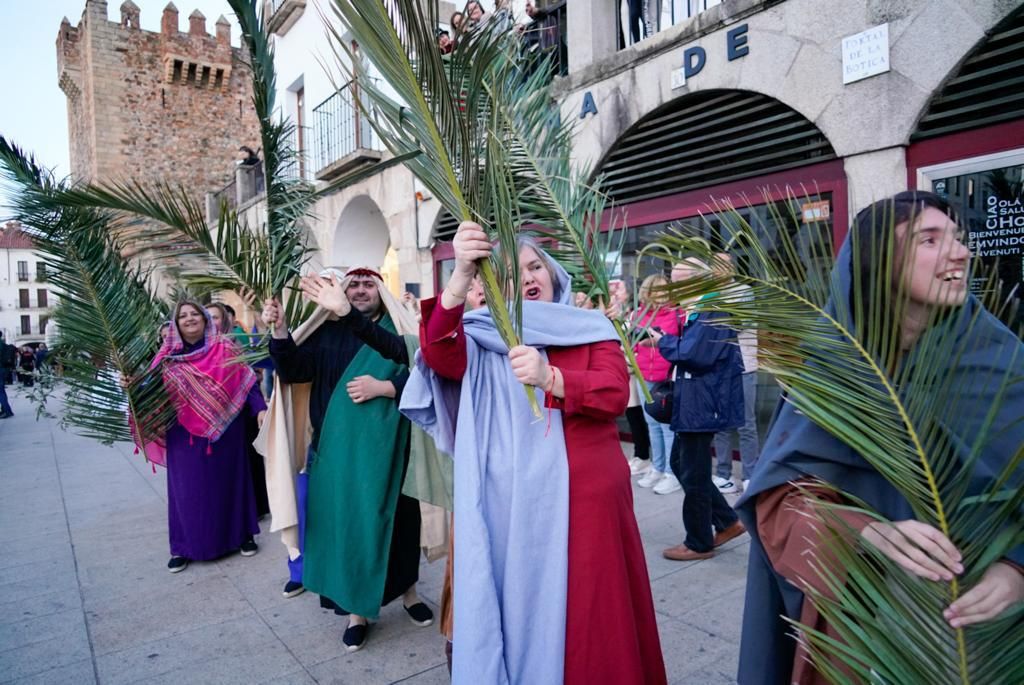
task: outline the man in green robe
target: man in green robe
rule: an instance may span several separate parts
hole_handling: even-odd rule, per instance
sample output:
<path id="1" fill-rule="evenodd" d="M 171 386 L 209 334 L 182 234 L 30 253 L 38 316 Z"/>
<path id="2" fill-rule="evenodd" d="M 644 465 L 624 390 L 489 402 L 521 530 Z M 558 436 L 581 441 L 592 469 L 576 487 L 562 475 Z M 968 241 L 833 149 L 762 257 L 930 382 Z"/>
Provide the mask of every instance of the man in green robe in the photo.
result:
<path id="1" fill-rule="evenodd" d="M 300 517 L 304 514 L 301 566 L 302 585 L 322 596 L 324 604 L 351 616 L 343 640 L 347 650 L 356 651 L 365 644 L 369 620 L 378 617 L 380 607 L 400 596 L 411 620 L 418 625 L 431 625 L 432 611 L 418 599 L 415 587 L 418 578 L 420 534 L 419 503 L 400 493 L 408 459 L 409 422 L 398 413 L 398 399 L 408 374 L 409 354 L 404 335 L 415 335 L 418 327 L 407 311 L 387 292 L 379 275 L 370 268 L 351 269 L 340 282 L 334 275 L 303 279 L 304 295 L 335 315 L 297 346 L 280 321 L 280 306 L 272 302 L 264 305 L 264 320 L 273 325 L 272 355 L 283 383 L 310 383 L 309 414 L 313 437 L 306 465 L 308 480 L 307 502 L 298 504 Z"/>

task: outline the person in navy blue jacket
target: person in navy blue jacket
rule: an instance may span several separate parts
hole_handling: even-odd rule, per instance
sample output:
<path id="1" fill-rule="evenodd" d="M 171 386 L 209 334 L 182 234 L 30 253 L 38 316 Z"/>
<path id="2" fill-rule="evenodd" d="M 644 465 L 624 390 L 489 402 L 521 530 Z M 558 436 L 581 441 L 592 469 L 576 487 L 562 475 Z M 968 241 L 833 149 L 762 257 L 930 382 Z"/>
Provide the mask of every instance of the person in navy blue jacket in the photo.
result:
<path id="1" fill-rule="evenodd" d="M 669 465 L 685 490 L 682 514 L 686 537 L 683 544 L 666 549 L 662 554 L 669 559 L 683 561 L 706 559 L 713 556 L 715 548 L 745 532 L 743 525 L 712 481 L 711 446 L 715 433 L 740 427 L 744 421 L 744 403 L 742 383 L 743 364 L 740 350 L 735 341 L 736 333 L 713 323 L 720 315 L 695 311 L 691 308 L 680 336 L 653 334 L 661 354 L 673 365 L 674 389 L 671 427 L 676 436 Z M 690 279 L 700 270 L 706 270 L 708 266 L 692 258 L 673 267 L 672 281 Z"/>

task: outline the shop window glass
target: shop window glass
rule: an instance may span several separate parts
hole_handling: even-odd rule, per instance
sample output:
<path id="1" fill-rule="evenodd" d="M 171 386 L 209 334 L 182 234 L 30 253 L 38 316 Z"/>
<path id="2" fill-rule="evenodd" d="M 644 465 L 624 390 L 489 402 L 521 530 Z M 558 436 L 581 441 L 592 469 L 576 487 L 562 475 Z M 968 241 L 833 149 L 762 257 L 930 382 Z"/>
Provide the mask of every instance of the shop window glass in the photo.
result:
<path id="1" fill-rule="evenodd" d="M 621 262 L 621 274 L 631 288 L 652 273 L 668 274 L 669 266 L 659 259 L 649 256 L 640 257 L 638 253 L 668 230 L 681 230 L 685 233 L 707 239 L 714 249 L 729 251 L 736 263 L 742 266 L 750 258 L 749 250 L 728 243 L 735 228 L 731 223 L 740 219 L 750 224 L 769 257 L 779 263 L 785 263 L 788 272 L 796 273 L 805 284 L 812 281 L 818 283 L 827 278 L 831 268 L 833 249 L 831 239 L 833 227 L 831 193 L 816 195 L 736 208 L 736 213 L 707 214 L 703 217 L 693 217 L 670 222 L 641 226 L 628 231 L 624 243 Z M 827 211 L 827 217 L 812 221 L 804 219 L 804 208 Z M 788 236 L 795 251 L 786 250 L 783 235 Z"/>
<path id="2" fill-rule="evenodd" d="M 1015 297 L 1020 301 L 1024 287 L 1024 165 L 1013 165 L 965 175 L 939 179 L 933 182 L 934 191 L 948 200 L 956 211 L 967 234 L 968 245 L 973 255 L 987 265 L 996 269 L 1000 279 L 1004 298 Z M 978 275 L 972 280 L 972 289 L 978 291 L 985 283 L 984 276 Z"/>

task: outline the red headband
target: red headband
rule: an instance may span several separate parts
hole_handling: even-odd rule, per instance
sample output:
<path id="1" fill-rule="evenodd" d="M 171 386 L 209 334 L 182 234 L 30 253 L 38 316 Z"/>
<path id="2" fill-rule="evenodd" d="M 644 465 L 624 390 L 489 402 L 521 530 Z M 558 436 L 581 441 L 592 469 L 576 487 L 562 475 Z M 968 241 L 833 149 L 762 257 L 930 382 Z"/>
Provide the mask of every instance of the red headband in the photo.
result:
<path id="1" fill-rule="evenodd" d="M 377 272 L 371 269 L 363 267 L 357 267 L 349 270 L 344 276 L 348 277 L 365 276 L 374 277 L 380 280 L 383 280 L 381 275 Z"/>

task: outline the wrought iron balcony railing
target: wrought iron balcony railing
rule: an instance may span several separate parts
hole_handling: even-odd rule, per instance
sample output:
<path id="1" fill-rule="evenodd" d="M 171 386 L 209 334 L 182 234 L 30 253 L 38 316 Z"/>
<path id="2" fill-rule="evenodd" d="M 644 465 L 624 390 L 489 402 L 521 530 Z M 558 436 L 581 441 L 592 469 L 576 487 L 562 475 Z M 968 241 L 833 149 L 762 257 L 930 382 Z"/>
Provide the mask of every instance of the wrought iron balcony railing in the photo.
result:
<path id="1" fill-rule="evenodd" d="M 317 179 L 326 180 L 361 163 L 380 160 L 383 149 L 369 122 L 358 106 L 361 96 L 358 79 L 345 85 L 313 109 L 314 132 L 314 166 Z"/>

